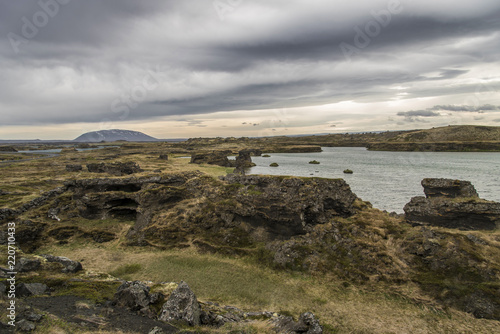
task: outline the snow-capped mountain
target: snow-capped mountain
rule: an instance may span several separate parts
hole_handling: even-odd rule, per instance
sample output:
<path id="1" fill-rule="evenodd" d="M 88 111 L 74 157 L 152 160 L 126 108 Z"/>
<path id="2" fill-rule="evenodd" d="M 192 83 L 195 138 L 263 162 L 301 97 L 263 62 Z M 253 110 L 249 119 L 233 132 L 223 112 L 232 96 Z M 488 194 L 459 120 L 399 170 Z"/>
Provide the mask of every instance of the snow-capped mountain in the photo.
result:
<path id="1" fill-rule="evenodd" d="M 83 134 L 73 141 L 80 142 L 103 142 L 101 141 L 111 142 L 115 141 L 122 140 L 133 142 L 148 141 L 155 141 L 159 140 L 155 138 L 140 132 L 128 130 L 113 129 L 111 130 L 103 130 L 90 132 Z"/>

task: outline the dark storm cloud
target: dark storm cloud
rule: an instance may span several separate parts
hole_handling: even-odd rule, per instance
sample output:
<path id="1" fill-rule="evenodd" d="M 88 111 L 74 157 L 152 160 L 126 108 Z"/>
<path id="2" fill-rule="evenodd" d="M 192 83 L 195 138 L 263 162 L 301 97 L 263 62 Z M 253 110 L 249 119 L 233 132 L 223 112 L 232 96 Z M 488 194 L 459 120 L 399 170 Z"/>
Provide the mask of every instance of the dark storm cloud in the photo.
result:
<path id="1" fill-rule="evenodd" d="M 500 45 L 494 42 L 500 30 L 500 3 L 487 0 L 466 4 L 449 1 L 403 1 L 391 12 L 393 1 L 360 1 L 354 4 L 336 3 L 329 1 L 260 1 L 226 2 L 234 9 L 222 20 L 212 2 L 151 0 L 141 2 L 133 0 L 40 0 L 42 4 L 58 6 L 58 12 L 32 36 L 23 36 L 23 27 L 45 9 L 36 1 L 4 1 L 0 2 L 0 110 L 3 125 L 22 124 L 121 121 L 176 115 L 200 114 L 221 111 L 310 106 L 349 100 L 367 103 L 390 100 L 395 94 L 391 86 L 413 84 L 419 87 L 406 90 L 408 98 L 474 93 L 477 87 L 467 82 L 449 83 L 473 72 L 479 62 L 489 62 L 497 70 Z M 402 112 L 408 121 L 417 121 L 422 117 L 439 116 L 433 110 L 462 111 L 439 105 L 442 109 Z M 12 46 L 12 34 L 24 38 L 16 51 Z M 350 45 L 349 54 L 340 45 Z"/>

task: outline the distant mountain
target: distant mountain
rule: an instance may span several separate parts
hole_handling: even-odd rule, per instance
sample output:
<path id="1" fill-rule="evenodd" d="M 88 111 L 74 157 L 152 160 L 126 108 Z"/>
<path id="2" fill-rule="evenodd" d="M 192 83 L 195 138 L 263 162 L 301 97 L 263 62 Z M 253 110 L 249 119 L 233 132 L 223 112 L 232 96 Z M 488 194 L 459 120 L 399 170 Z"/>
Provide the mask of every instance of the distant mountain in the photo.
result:
<path id="1" fill-rule="evenodd" d="M 73 140 L 76 142 L 99 142 L 103 141 L 108 142 L 118 141 L 120 140 L 133 142 L 154 141 L 159 141 L 155 138 L 140 132 L 127 130 L 113 129 L 111 130 L 104 130 L 89 132 L 84 134 Z"/>

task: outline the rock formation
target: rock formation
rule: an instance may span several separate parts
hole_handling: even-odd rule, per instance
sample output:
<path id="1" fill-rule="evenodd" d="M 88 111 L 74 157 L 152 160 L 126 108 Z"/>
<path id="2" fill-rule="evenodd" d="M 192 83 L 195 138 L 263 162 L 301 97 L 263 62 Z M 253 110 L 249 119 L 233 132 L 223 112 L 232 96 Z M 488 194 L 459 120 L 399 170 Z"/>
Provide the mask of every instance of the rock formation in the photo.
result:
<path id="1" fill-rule="evenodd" d="M 231 167 L 231 164 L 227 156 L 231 154 L 231 151 L 214 151 L 210 153 L 201 153 L 193 154 L 191 157 L 190 163 L 199 164 L 205 164 L 216 165 L 226 167 Z"/>
<path id="2" fill-rule="evenodd" d="M 77 172 L 83 170 L 83 169 L 82 165 L 78 164 L 69 164 L 67 165 L 66 166 L 66 171 L 71 172 Z"/>
<path id="3" fill-rule="evenodd" d="M 426 197 L 414 197 L 404 208 L 406 220 L 413 224 L 426 224 L 450 228 L 454 228 L 466 230 L 492 230 L 497 228 L 500 224 L 500 203 L 479 199 L 478 195 L 473 186 L 470 182 L 450 179 L 423 179 L 422 184 Z"/>
<path id="4" fill-rule="evenodd" d="M 148 308 L 151 303 L 149 292 L 150 288 L 146 285 L 138 280 L 133 282 L 124 282 L 118 289 L 114 297 L 115 306 L 128 308 L 132 311 L 142 311 L 143 313 L 147 313 Z"/>
<path id="5" fill-rule="evenodd" d="M 176 290 L 172 292 L 166 303 L 163 305 L 159 319 L 160 320 L 168 322 L 173 321 L 180 321 L 184 322 L 190 326 L 196 326 L 200 325 L 201 308 L 195 295 L 185 282 L 181 282 L 178 286 Z"/>
<path id="6" fill-rule="evenodd" d="M 437 178 L 424 178 L 421 183 L 424 189 L 424 192 L 427 198 L 436 197 L 456 198 L 457 197 L 479 197 L 473 185 L 468 181 L 455 180 L 451 179 Z"/>
<path id="7" fill-rule="evenodd" d="M 274 320 L 276 325 L 275 329 L 277 333 L 296 334 L 302 333 L 309 334 L 323 334 L 323 329 L 319 322 L 316 318 L 313 313 L 307 312 L 300 315 L 298 322 L 294 321 L 292 317 L 288 316 L 281 316 Z"/>
<path id="8" fill-rule="evenodd" d="M 83 268 L 80 262 L 72 260 L 66 257 L 55 256 L 51 255 L 41 255 L 49 262 L 53 262 L 61 264 L 63 268 L 62 271 L 64 273 L 75 273 L 83 269 Z"/>
<path id="9" fill-rule="evenodd" d="M 92 173 L 108 173 L 117 176 L 129 175 L 132 174 L 142 172 L 141 168 L 137 163 L 131 162 L 127 162 L 123 163 L 120 162 L 116 163 L 108 163 L 110 164 L 102 163 L 92 163 L 87 165 L 88 171 Z"/>

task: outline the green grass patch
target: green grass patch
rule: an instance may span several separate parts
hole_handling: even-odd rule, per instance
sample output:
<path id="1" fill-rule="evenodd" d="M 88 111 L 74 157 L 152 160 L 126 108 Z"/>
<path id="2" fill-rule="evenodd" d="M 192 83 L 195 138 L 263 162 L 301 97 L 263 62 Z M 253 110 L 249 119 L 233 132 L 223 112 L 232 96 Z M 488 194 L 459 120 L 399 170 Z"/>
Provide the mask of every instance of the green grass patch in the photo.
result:
<path id="1" fill-rule="evenodd" d="M 112 276 L 120 278 L 128 277 L 129 275 L 134 274 L 138 272 L 143 268 L 140 264 L 127 264 L 119 267 L 111 272 L 110 273 Z"/>
<path id="2" fill-rule="evenodd" d="M 96 303 L 102 303 L 113 298 L 118 288 L 121 284 L 121 282 L 97 281 L 66 281 L 62 286 L 52 295 L 57 296 L 73 296 L 80 297 L 92 301 Z"/>

